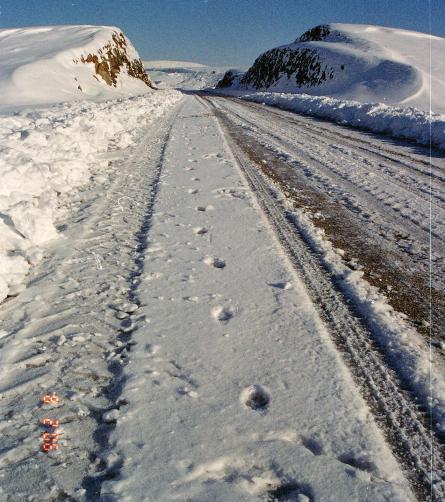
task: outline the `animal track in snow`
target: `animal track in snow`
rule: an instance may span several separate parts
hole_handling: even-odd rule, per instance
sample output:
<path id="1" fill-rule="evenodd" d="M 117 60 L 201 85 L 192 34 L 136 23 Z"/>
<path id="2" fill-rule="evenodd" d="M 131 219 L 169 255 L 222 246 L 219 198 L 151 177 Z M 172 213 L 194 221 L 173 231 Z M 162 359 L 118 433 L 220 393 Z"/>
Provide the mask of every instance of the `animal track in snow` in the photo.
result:
<path id="1" fill-rule="evenodd" d="M 310 486 L 298 483 L 284 475 L 279 465 L 275 462 L 261 462 L 257 460 L 245 460 L 237 456 L 223 456 L 195 466 L 194 464 L 184 465 L 189 471 L 182 481 L 188 483 L 199 479 L 202 484 L 209 482 L 223 482 L 232 484 L 256 499 L 264 500 L 268 502 L 283 501 L 309 502 L 313 500 L 313 491 Z"/>
<path id="2" fill-rule="evenodd" d="M 145 346 L 145 351 L 150 355 L 154 355 L 158 353 L 160 349 L 161 348 L 157 345 L 153 345 L 149 343 L 148 342 Z"/>
<path id="3" fill-rule="evenodd" d="M 304 447 L 308 449 L 313 455 L 318 456 L 323 454 L 323 446 L 319 441 L 314 438 L 310 437 L 301 436 L 301 441 Z"/>
<path id="4" fill-rule="evenodd" d="M 212 317 L 216 320 L 220 322 L 225 323 L 227 322 L 234 317 L 235 312 L 233 308 L 233 307 L 216 306 L 212 308 L 211 313 Z"/>
<path id="5" fill-rule="evenodd" d="M 196 391 L 192 390 L 190 390 L 187 386 L 177 387 L 176 392 L 180 395 L 185 395 L 192 398 L 196 398 L 200 396 L 199 395 Z"/>
<path id="6" fill-rule="evenodd" d="M 268 283 L 269 287 L 270 286 L 278 289 L 287 290 L 291 288 L 292 287 L 292 283 L 288 281 L 284 281 L 286 282 Z"/>
<path id="7" fill-rule="evenodd" d="M 206 256 L 203 261 L 206 265 L 213 266 L 214 268 L 221 269 L 225 268 L 226 264 L 224 260 L 220 258 L 216 257 Z"/>
<path id="8" fill-rule="evenodd" d="M 209 153 L 211 154 L 206 154 L 202 156 L 202 158 L 207 159 L 214 159 L 212 158 L 222 159 L 224 157 L 222 153 Z"/>
<path id="9" fill-rule="evenodd" d="M 193 232 L 197 235 L 204 235 L 208 233 L 208 229 L 204 227 L 197 227 L 193 229 Z"/>
<path id="10" fill-rule="evenodd" d="M 221 197 L 225 197 L 237 199 L 245 199 L 249 198 L 249 196 L 247 192 L 249 189 L 240 187 L 239 188 L 227 187 L 222 187 L 211 191 L 217 196 Z"/>
<path id="11" fill-rule="evenodd" d="M 301 485 L 297 483 L 290 481 L 291 482 L 286 482 L 273 489 L 268 491 L 267 494 L 268 496 L 266 500 L 267 502 L 284 501 L 307 502 L 311 502 L 314 498 L 312 494 L 312 488 L 307 485 Z"/>
<path id="12" fill-rule="evenodd" d="M 377 469 L 374 463 L 364 456 L 357 456 L 350 453 L 346 453 L 341 455 L 337 459 L 342 463 L 363 471 L 371 473 L 376 472 Z"/>
<path id="13" fill-rule="evenodd" d="M 187 296 L 182 298 L 184 299 L 182 300 L 195 303 L 199 302 L 199 297 L 195 296 Z"/>
<path id="14" fill-rule="evenodd" d="M 248 407 L 254 410 L 262 410 L 268 407 L 270 400 L 270 395 L 266 389 L 259 385 L 252 385 L 242 390 L 240 395 L 240 399 L 243 404 Z"/>
<path id="15" fill-rule="evenodd" d="M 204 212 L 215 209 L 214 206 L 210 205 L 206 205 L 208 206 L 197 206 L 196 209 L 197 211 Z"/>

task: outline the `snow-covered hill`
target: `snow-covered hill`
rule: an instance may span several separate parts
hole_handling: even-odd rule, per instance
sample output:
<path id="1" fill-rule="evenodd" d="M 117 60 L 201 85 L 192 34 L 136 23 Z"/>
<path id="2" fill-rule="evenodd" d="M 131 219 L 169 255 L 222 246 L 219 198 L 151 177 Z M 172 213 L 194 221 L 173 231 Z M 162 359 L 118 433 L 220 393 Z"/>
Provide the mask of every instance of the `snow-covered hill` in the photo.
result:
<path id="1" fill-rule="evenodd" d="M 229 88 L 243 90 L 263 90 L 326 96 L 362 102 L 380 102 L 414 107 L 429 111 L 429 98 L 430 72 L 432 91 L 432 110 L 437 113 L 445 113 L 445 39 L 417 32 L 369 25 L 330 24 L 318 26 L 306 32 L 293 43 L 272 49 L 260 55 L 242 78 L 235 78 Z"/>
<path id="2" fill-rule="evenodd" d="M 151 83 L 136 50 L 118 27 L 86 26 L 56 26 L 21 28 L 0 30 L 0 110 L 9 109 L 20 106 L 48 104 L 83 99 L 102 100 L 143 93 L 147 91 Z"/>

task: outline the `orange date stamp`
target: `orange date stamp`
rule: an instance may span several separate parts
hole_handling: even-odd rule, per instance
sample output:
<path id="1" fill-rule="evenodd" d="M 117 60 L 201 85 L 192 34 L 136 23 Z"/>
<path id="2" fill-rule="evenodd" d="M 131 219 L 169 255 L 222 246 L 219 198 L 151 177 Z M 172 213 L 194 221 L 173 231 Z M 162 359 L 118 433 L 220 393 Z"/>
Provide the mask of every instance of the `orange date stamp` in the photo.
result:
<path id="1" fill-rule="evenodd" d="M 59 420 L 50 418 L 44 418 L 40 423 L 47 429 L 42 434 L 42 441 L 41 450 L 47 453 L 52 450 L 57 450 L 59 447 Z M 45 405 L 52 405 L 60 403 L 60 399 L 55 392 L 50 394 L 45 394 L 42 399 L 42 403 Z"/>

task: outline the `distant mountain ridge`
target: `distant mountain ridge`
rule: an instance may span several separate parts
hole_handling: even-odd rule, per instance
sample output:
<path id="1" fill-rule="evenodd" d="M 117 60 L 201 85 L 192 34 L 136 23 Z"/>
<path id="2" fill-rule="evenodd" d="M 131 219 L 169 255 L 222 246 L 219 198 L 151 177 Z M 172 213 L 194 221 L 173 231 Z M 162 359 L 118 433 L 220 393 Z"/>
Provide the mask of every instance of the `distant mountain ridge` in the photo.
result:
<path id="1" fill-rule="evenodd" d="M 368 25 L 336 24 L 318 25 L 307 31 L 292 43 L 271 49 L 260 55 L 245 74 L 228 71 L 217 87 L 245 91 L 265 91 L 299 93 L 328 96 L 365 102 L 383 102 L 389 104 L 399 104 L 429 109 L 429 45 L 431 40 L 432 65 L 433 110 L 445 114 L 445 39 L 412 31 Z"/>

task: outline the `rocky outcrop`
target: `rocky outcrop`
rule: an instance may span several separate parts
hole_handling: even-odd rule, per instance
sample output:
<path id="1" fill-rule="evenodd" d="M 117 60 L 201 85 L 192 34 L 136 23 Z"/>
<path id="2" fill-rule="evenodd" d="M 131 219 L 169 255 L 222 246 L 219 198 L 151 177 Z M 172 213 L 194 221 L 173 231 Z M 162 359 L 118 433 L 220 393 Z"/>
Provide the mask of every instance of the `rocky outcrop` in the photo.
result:
<path id="1" fill-rule="evenodd" d="M 330 25 L 319 25 L 307 31 L 292 44 L 275 48 L 265 52 L 258 57 L 254 63 L 244 75 L 236 74 L 231 70 L 227 72 L 217 85 L 217 88 L 237 88 L 241 90 L 252 88 L 256 90 L 266 90 L 280 83 L 285 85 L 289 88 L 316 87 L 334 78 L 334 68 L 326 62 L 317 48 L 311 46 L 311 42 L 324 41 L 333 34 Z"/>
<path id="2" fill-rule="evenodd" d="M 288 80 L 292 79 L 297 87 L 308 86 L 317 86 L 329 79 L 333 79 L 333 68 L 323 63 L 316 50 L 307 48 L 301 48 L 285 47 L 270 50 L 261 55 L 254 63 L 241 80 L 241 84 L 247 86 L 252 86 L 257 89 L 266 89 L 274 85 L 286 74 Z"/>
<path id="3" fill-rule="evenodd" d="M 228 70 L 224 75 L 222 79 L 217 83 L 216 88 L 226 88 L 230 87 L 234 84 L 235 80 L 239 80 L 238 81 L 242 78 L 243 74 L 234 70 Z"/>
<path id="4" fill-rule="evenodd" d="M 301 42 L 316 41 L 321 41 L 326 39 L 331 32 L 330 25 L 319 25 L 307 31 L 297 39 Z"/>
<path id="5" fill-rule="evenodd" d="M 152 83 L 145 70 L 141 59 L 131 59 L 128 54 L 128 46 L 127 41 L 123 33 L 113 32 L 111 41 L 101 48 L 94 54 L 82 55 L 79 60 L 74 60 L 75 63 L 81 63 L 86 64 L 93 63 L 95 67 L 95 73 L 105 81 L 108 85 L 116 87 L 119 73 L 124 69 L 128 75 L 142 81 L 149 87 L 154 88 Z"/>

